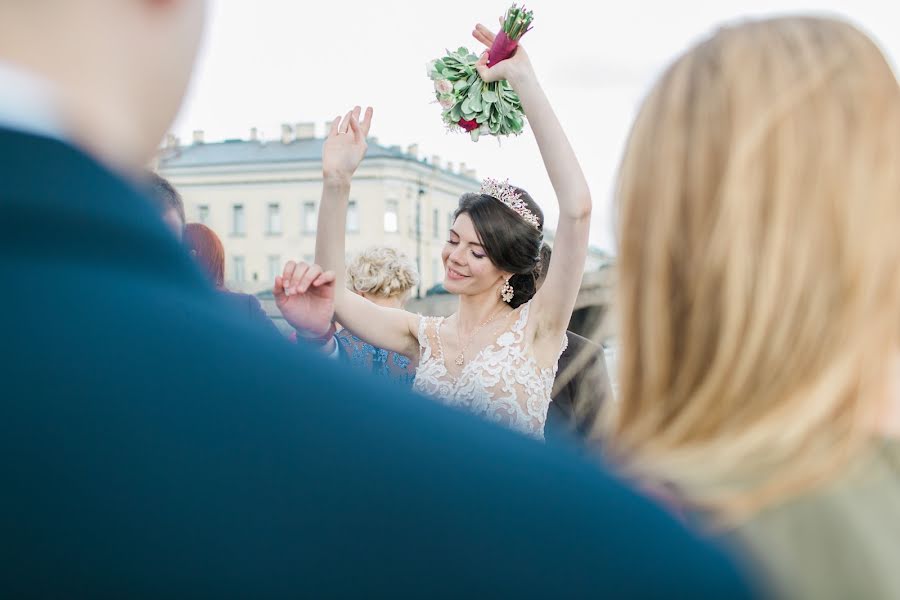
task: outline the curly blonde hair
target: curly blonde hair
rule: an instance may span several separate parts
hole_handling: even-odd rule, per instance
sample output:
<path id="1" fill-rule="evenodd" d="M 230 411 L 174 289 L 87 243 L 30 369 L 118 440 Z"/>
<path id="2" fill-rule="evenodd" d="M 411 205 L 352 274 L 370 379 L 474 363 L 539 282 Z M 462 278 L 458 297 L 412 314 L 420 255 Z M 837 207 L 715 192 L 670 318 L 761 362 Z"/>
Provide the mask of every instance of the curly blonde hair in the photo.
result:
<path id="1" fill-rule="evenodd" d="M 347 285 L 349 289 L 360 294 L 364 293 L 386 298 L 395 298 L 404 296 L 419 283 L 419 276 L 416 267 L 405 254 L 391 247 L 371 247 L 358 254 L 347 265 Z"/>

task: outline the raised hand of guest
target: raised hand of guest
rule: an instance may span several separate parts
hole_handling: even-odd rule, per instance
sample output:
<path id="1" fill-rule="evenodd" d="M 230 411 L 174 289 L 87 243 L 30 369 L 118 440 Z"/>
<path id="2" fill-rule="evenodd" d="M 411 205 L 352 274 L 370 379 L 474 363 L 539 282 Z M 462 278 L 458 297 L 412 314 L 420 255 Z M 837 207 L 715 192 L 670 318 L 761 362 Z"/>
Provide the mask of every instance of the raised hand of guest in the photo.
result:
<path id="1" fill-rule="evenodd" d="M 342 118 L 338 117 L 333 121 L 323 147 L 323 174 L 326 184 L 331 181 L 349 182 L 367 152 L 367 137 L 371 127 L 373 112 L 372 107 L 366 110 L 364 119 L 360 122 L 361 107 L 357 106 Z"/>

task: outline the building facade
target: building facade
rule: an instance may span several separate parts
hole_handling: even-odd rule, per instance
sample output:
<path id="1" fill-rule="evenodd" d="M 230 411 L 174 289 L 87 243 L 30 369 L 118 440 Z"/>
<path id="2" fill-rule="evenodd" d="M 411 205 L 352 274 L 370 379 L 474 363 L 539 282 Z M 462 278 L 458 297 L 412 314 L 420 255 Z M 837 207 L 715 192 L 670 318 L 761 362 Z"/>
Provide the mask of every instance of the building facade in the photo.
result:
<path id="1" fill-rule="evenodd" d="M 178 189 L 184 198 L 187 221 L 205 223 L 221 237 L 226 251 L 226 282 L 230 289 L 256 293 L 271 287 L 287 260 L 313 261 L 320 199 L 322 190 L 321 155 L 324 140 L 315 136 L 315 126 L 309 123 L 283 127 L 281 140 L 267 141 L 258 139 L 254 130 L 248 140 L 228 140 L 218 143 L 204 143 L 202 132 L 195 132 L 193 144 L 181 147 L 172 137 L 158 159 L 158 171 Z M 383 147 L 371 138 L 368 151 L 353 180 L 347 221 L 346 246 L 349 255 L 376 244 L 395 247 L 417 262 L 421 279 L 420 292 L 423 297 L 428 289 L 444 280 L 440 254 L 461 194 L 478 191 L 480 184 L 472 170 L 442 164 L 438 156 L 427 160 L 418 156 L 418 148 Z"/>

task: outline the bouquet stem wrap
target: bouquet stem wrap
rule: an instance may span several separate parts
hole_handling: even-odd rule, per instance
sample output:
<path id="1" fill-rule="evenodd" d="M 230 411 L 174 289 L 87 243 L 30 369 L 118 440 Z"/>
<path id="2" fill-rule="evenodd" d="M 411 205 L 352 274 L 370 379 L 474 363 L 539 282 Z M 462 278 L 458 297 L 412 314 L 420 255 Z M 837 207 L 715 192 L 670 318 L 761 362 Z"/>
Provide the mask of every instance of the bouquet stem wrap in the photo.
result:
<path id="1" fill-rule="evenodd" d="M 489 51 L 488 65 L 493 66 L 500 62 L 509 58 L 513 55 L 518 46 L 518 41 L 510 40 L 505 31 L 500 31 L 497 35 Z"/>

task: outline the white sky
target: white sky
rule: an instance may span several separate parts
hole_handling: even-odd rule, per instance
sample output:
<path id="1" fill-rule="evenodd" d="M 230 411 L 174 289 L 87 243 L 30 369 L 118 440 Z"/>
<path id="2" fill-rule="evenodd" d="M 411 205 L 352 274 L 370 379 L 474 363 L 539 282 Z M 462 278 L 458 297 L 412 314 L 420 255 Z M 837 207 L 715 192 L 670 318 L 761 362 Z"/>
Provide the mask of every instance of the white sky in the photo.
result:
<path id="1" fill-rule="evenodd" d="M 445 133 L 424 65 L 448 48 L 479 46 L 469 35 L 476 21 L 492 25 L 510 4 L 505 0 L 456 0 L 450 3 L 388 0 L 334 0 L 318 2 L 282 0 L 211 0 L 211 19 L 191 93 L 173 131 L 189 143 L 193 129 L 204 129 L 207 141 L 247 136 L 254 125 L 268 138 L 279 137 L 281 123 L 316 121 L 320 137 L 324 122 L 357 104 L 375 106 L 376 115 L 372 133 L 384 145 L 419 143 L 420 153 L 476 168 L 479 176 L 506 178 L 527 189 L 544 208 L 549 226 L 555 225 L 557 211 L 551 189 L 529 128 L 521 137 L 498 142 L 489 136 L 473 144 L 466 135 Z M 874 36 L 895 65 L 900 54 L 900 11 L 885 0 L 794 2 L 718 0 L 642 1 L 619 3 L 566 0 L 532 0 L 527 6 L 535 11 L 535 28 L 523 39 L 542 82 L 574 146 L 591 185 L 595 205 L 591 242 L 611 251 L 613 247 L 611 196 L 614 177 L 628 130 L 643 95 L 669 61 L 720 23 L 744 17 L 803 11 L 843 15 Z"/>

